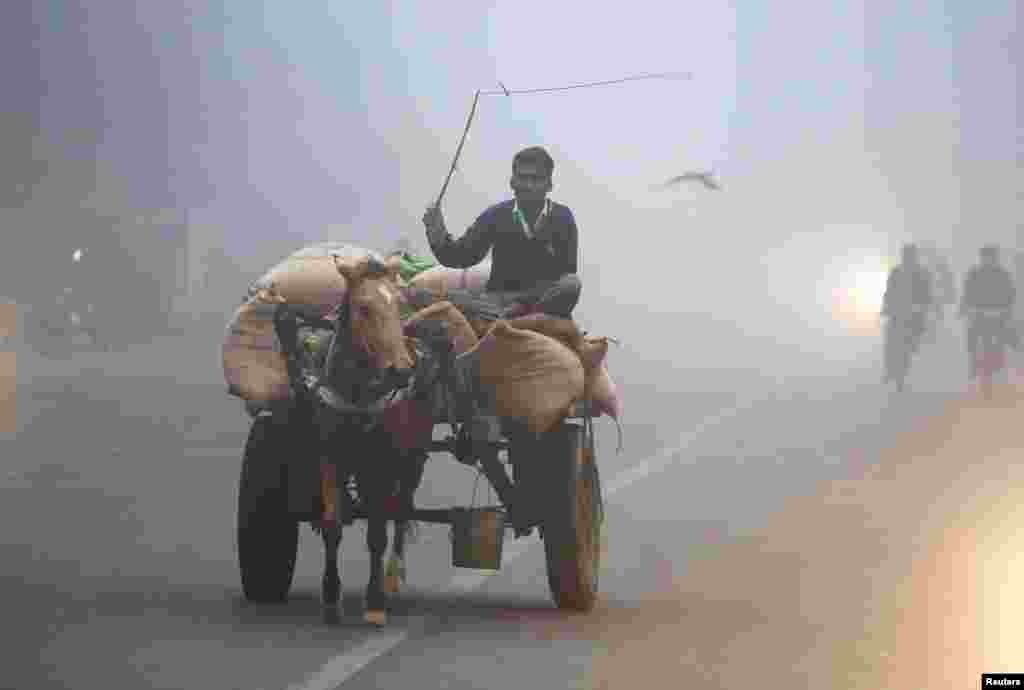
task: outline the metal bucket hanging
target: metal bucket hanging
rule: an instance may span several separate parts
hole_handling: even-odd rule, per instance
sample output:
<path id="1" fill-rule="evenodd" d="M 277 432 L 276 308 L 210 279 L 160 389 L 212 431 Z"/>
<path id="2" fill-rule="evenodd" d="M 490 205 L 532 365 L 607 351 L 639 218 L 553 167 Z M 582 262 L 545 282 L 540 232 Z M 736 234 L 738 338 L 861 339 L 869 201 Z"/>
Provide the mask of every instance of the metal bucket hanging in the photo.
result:
<path id="1" fill-rule="evenodd" d="M 453 508 L 451 537 L 452 545 L 452 563 L 453 567 L 495 571 L 500 570 L 503 550 L 505 526 L 505 514 L 501 509 L 495 508 Z"/>

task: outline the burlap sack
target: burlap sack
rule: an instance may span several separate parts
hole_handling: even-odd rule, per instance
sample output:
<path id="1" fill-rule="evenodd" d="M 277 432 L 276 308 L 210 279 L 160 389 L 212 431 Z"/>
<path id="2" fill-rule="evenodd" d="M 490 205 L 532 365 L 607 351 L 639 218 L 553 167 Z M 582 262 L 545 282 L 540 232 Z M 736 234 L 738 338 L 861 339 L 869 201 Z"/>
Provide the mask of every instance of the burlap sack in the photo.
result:
<path id="1" fill-rule="evenodd" d="M 491 267 L 490 259 L 485 261 L 475 266 L 465 269 L 461 269 L 459 277 L 454 287 L 476 292 L 483 292 L 490 277 Z"/>
<path id="2" fill-rule="evenodd" d="M 301 308 L 306 307 L 303 311 L 318 316 L 324 316 L 344 300 L 347 288 L 346 280 L 337 270 L 333 257 L 323 257 L 291 258 L 272 269 L 260 280 L 260 285 L 273 285 L 277 292 L 291 305 Z"/>
<path id="3" fill-rule="evenodd" d="M 509 325 L 516 328 L 538 332 L 553 338 L 564 344 L 579 355 L 583 364 L 585 372 L 589 372 L 597 368 L 606 356 L 609 343 L 608 337 L 585 336 L 573 320 L 553 316 L 541 313 L 536 313 L 514 318 L 508 321 Z"/>
<path id="4" fill-rule="evenodd" d="M 273 325 L 273 315 L 277 305 L 263 301 L 260 297 L 254 297 L 238 308 L 228 327 L 222 347 L 222 358 L 225 380 L 234 394 L 246 400 L 254 402 L 269 402 L 286 399 L 290 396 L 289 382 L 285 357 L 282 353 Z"/>
<path id="5" fill-rule="evenodd" d="M 572 350 L 580 355 L 583 342 L 583 336 L 576 323 L 571 319 L 561 318 L 541 313 L 537 313 L 518 317 L 509 320 L 509 325 L 515 328 L 534 331 L 551 337 L 564 344 Z"/>
<path id="6" fill-rule="evenodd" d="M 334 259 L 355 259 L 372 256 L 383 262 L 383 257 L 371 250 L 344 242 L 323 242 L 301 248 L 273 267 L 250 286 L 247 301 L 237 310 L 228 326 L 222 348 L 222 357 L 225 379 L 234 394 L 253 402 L 271 402 L 291 397 L 286 362 L 273 326 L 273 317 L 277 301 L 281 301 L 312 317 L 324 317 L 345 300 L 347 282 L 338 270 Z"/>
<path id="7" fill-rule="evenodd" d="M 533 331 L 512 328 L 506 321 L 498 321 L 472 352 L 478 356 L 480 384 L 491 390 L 498 415 L 525 421 L 530 430 L 536 433 L 545 433 L 566 416 L 573 404 L 582 398 L 585 384 L 583 368 L 578 356 L 567 347 L 553 338 Z"/>
<path id="8" fill-rule="evenodd" d="M 306 246 L 292 253 L 288 258 L 298 258 L 337 257 L 343 259 L 361 258 L 365 256 L 372 256 L 383 262 L 384 258 L 380 253 L 361 246 L 339 241 L 327 241 Z"/>
<path id="9" fill-rule="evenodd" d="M 6 350 L 9 348 L 14 349 L 12 344 L 17 334 L 17 327 L 19 318 L 18 311 L 18 306 L 15 302 L 0 301 L 0 349 Z"/>
<path id="10" fill-rule="evenodd" d="M 288 304 L 311 316 L 322 317 L 343 302 L 347 288 L 346 280 L 337 270 L 334 258 L 349 259 L 371 256 L 383 261 L 379 253 L 354 245 L 337 242 L 327 242 L 305 247 L 295 252 L 269 270 L 258 280 L 254 282 L 249 292 L 249 297 L 253 297 L 261 289 L 268 289 L 272 286 Z"/>
<path id="11" fill-rule="evenodd" d="M 460 269 L 438 266 L 427 270 L 417 275 L 411 280 L 410 284 L 417 287 L 428 289 L 439 299 L 447 299 L 448 289 L 460 289 L 478 292 L 483 291 L 490 276 L 491 265 L 489 260 L 466 269 Z"/>
<path id="12" fill-rule="evenodd" d="M 439 319 L 447 324 L 449 336 L 452 338 L 455 355 L 460 355 L 471 350 L 477 346 L 479 339 L 467 319 L 455 306 L 448 302 L 442 301 L 429 306 L 417 312 L 403 323 L 407 326 L 414 324 L 425 319 Z"/>
<path id="13" fill-rule="evenodd" d="M 570 319 L 565 319 L 543 314 L 533 314 L 508 320 L 509 325 L 515 328 L 541 333 L 557 340 L 568 347 L 577 354 L 583 367 L 585 382 L 584 399 L 591 401 L 597 414 L 606 414 L 617 419 L 621 413 L 621 401 L 616 387 L 607 368 L 606 359 L 610 342 L 607 337 L 583 336 L 576 323 Z"/>
<path id="14" fill-rule="evenodd" d="M 603 361 L 586 378 L 584 398 L 592 402 L 595 414 L 599 416 L 605 414 L 617 420 L 621 417 L 622 409 L 622 402 L 621 397 L 607 367 L 607 362 Z"/>
<path id="15" fill-rule="evenodd" d="M 580 355 L 584 361 L 584 365 L 588 370 L 597 367 L 606 359 L 611 339 L 605 336 L 596 336 L 589 335 L 581 337 Z"/>
<path id="16" fill-rule="evenodd" d="M 443 266 L 439 266 L 423 272 L 414 277 L 409 283 L 413 287 L 429 290 L 433 294 L 436 299 L 445 300 L 448 295 L 448 288 L 449 278 L 448 273 L 455 270 Z"/>
<path id="17" fill-rule="evenodd" d="M 17 386 L 16 353 L 12 351 L 0 351 L 0 434 L 15 434 L 17 425 L 16 412 L 17 407 L 16 400 Z"/>

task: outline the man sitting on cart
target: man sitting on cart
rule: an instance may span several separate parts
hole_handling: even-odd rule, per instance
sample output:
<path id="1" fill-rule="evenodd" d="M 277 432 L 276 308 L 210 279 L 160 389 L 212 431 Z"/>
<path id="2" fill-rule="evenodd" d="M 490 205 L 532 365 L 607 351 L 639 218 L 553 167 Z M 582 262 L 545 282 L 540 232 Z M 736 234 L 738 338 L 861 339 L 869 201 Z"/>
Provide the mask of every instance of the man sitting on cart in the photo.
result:
<path id="1" fill-rule="evenodd" d="M 550 200 L 554 161 L 545 149 L 539 146 L 521 150 L 513 159 L 510 184 L 515 198 L 494 205 L 484 211 L 460 238 L 454 240 L 447 230 L 443 214 L 439 206 L 429 207 L 423 218 L 429 243 L 436 258 L 442 265 L 453 268 L 468 268 L 480 263 L 491 250 L 492 262 L 490 276 L 482 299 L 503 316 L 510 317 L 532 312 L 538 312 L 569 319 L 579 300 L 581 287 L 577 272 L 578 232 L 573 213 L 568 207 Z"/>
<path id="2" fill-rule="evenodd" d="M 452 268 L 468 268 L 480 263 L 491 250 L 491 271 L 483 295 L 471 296 L 450 289 L 447 298 L 469 317 L 489 319 L 509 318 L 530 313 L 541 313 L 570 320 L 580 297 L 581 285 L 577 272 L 578 231 L 573 213 L 568 207 L 550 200 L 554 160 L 543 147 L 531 147 L 518 152 L 513 158 L 510 184 L 515 198 L 494 205 L 484 211 L 458 240 L 448 233 L 440 206 L 429 207 L 423 218 L 430 247 L 440 264 Z M 528 497 L 517 495 L 499 461 L 495 442 L 501 437 L 501 424 L 493 410 L 479 409 L 471 425 L 471 433 L 482 468 L 508 510 L 517 536 L 529 535 Z"/>

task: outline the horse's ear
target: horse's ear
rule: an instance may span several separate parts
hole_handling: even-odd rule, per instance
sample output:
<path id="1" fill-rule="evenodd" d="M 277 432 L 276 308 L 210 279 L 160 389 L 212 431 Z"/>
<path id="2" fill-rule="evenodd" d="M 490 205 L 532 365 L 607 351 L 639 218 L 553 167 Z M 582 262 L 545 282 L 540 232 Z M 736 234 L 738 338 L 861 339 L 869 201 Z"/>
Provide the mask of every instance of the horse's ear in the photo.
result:
<path id="1" fill-rule="evenodd" d="M 389 278 L 396 282 L 398 281 L 401 269 L 401 257 L 397 255 L 390 257 L 386 260 L 385 265 Z"/>
<path id="2" fill-rule="evenodd" d="M 273 282 L 268 285 L 257 290 L 256 295 L 257 300 L 265 303 L 274 304 L 283 304 L 287 301 L 279 292 L 276 285 Z"/>
<path id="3" fill-rule="evenodd" d="M 349 258 L 344 259 L 335 255 L 333 258 L 338 271 L 345 279 L 349 284 L 354 283 L 361 279 L 365 271 L 365 261 L 359 261 Z"/>

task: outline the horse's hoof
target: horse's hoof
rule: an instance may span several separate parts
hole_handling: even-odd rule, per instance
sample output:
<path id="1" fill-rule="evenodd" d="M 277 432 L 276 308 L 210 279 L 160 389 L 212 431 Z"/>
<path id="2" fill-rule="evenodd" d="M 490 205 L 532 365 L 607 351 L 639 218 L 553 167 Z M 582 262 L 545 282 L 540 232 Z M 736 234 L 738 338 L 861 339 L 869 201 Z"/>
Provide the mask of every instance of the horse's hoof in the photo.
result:
<path id="1" fill-rule="evenodd" d="M 384 626 L 387 622 L 387 615 L 386 611 L 380 610 L 367 610 L 364 614 L 364 619 L 366 623 L 378 626 Z"/>

